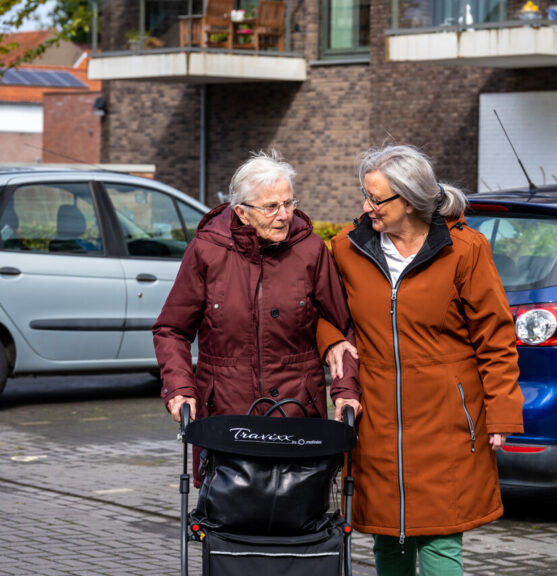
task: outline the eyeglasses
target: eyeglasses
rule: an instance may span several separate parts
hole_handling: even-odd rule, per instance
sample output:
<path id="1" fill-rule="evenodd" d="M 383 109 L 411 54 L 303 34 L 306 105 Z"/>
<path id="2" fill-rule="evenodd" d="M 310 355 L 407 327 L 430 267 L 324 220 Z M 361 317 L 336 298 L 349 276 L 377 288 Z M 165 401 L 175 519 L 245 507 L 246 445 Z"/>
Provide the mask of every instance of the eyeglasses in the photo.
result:
<path id="1" fill-rule="evenodd" d="M 279 203 L 271 203 L 264 206 L 258 206 L 246 203 L 242 203 L 242 205 L 250 208 L 254 208 L 261 211 L 266 217 L 272 217 L 277 215 L 283 205 L 287 213 L 295 209 L 298 205 L 298 199 L 290 199 Z"/>
<path id="2" fill-rule="evenodd" d="M 396 194 L 383 200 L 378 201 L 369 195 L 366 191 L 364 187 L 361 187 L 360 190 L 364 198 L 364 201 L 368 202 L 372 208 L 377 209 L 383 204 L 387 203 L 400 197 L 400 195 Z"/>

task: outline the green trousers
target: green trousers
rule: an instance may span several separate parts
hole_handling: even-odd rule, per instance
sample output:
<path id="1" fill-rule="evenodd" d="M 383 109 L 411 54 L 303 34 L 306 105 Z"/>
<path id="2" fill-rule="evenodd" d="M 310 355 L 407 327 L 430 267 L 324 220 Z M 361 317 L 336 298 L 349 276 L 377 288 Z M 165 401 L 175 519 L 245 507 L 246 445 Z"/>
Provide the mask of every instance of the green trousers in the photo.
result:
<path id="1" fill-rule="evenodd" d="M 429 536 L 407 537 L 402 548 L 397 537 L 375 535 L 373 548 L 376 565 L 377 576 L 416 576 L 416 561 L 419 560 L 419 576 L 463 576 L 462 545 L 462 533 L 445 536 Z"/>

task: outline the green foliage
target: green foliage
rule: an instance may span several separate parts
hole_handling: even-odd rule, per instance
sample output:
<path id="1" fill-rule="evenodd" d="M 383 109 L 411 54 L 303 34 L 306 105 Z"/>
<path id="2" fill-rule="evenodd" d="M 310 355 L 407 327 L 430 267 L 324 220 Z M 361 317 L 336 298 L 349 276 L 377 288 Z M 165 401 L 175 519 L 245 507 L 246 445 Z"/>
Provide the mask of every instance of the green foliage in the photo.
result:
<path id="1" fill-rule="evenodd" d="M 88 0 L 57 0 L 56 5 L 49 15 L 52 19 L 52 25 L 56 27 L 56 31 L 53 36 L 37 47 L 28 50 L 14 61 L 7 65 L 7 67 L 15 67 L 22 63 L 30 63 L 43 54 L 47 48 L 53 45 L 59 45 L 61 40 L 68 40 L 76 42 L 89 42 L 90 26 L 93 14 L 89 9 Z M 17 31 L 25 21 L 31 19 L 41 5 L 45 4 L 46 0 L 0 0 L 0 24 Z M 0 33 L 0 68 L 6 67 L 1 56 L 8 54 L 17 48 L 18 44 L 14 42 L 5 42 L 5 34 Z M 4 16 L 14 9 L 9 18 Z"/>
<path id="2" fill-rule="evenodd" d="M 221 43 L 226 41 L 228 37 L 228 33 L 214 33 L 209 35 L 209 42 L 216 43 Z"/>
<path id="3" fill-rule="evenodd" d="M 519 256 L 530 256 L 549 257 L 554 256 L 557 252 L 557 236 L 554 223 L 550 220 L 533 220 L 529 218 L 527 219 L 513 219 L 512 222 L 513 227 L 512 234 L 508 234 L 506 238 L 504 233 L 500 233 L 496 242 L 496 248 L 498 253 L 504 254 L 516 260 Z"/>
<path id="4" fill-rule="evenodd" d="M 76 20 L 80 23 L 78 27 L 74 27 L 71 36 L 72 41 L 78 43 L 87 43 L 91 42 L 90 33 L 90 24 L 92 20 L 93 14 L 90 8 L 90 4 L 89 0 L 57 0 L 56 4 L 49 15 L 52 19 L 52 23 L 57 29 L 61 29 L 68 23 Z"/>
<path id="5" fill-rule="evenodd" d="M 313 232 L 321 237 L 325 242 L 329 249 L 331 248 L 331 239 L 337 234 L 344 228 L 349 224 L 347 223 L 339 223 L 323 221 L 313 221 Z"/>

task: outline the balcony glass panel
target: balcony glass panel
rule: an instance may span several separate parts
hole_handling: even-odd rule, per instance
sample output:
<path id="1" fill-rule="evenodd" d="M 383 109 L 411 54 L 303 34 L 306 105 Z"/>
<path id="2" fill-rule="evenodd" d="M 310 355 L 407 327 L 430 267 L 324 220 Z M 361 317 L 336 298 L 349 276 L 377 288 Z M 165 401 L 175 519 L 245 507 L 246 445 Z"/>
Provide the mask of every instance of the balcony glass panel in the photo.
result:
<path id="1" fill-rule="evenodd" d="M 506 0 L 457 0 L 401 0 L 399 4 L 399 28 L 421 28 L 428 27 L 473 25 L 499 21 L 502 7 L 503 18 L 506 18 Z"/>

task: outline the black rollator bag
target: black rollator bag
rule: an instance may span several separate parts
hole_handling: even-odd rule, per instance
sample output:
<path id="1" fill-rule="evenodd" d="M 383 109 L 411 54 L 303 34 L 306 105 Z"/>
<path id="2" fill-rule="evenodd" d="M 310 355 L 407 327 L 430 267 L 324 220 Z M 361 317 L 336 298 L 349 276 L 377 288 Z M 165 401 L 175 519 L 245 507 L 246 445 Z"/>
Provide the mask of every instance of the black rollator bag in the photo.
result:
<path id="1" fill-rule="evenodd" d="M 356 441 L 353 410 L 349 406 L 344 415 L 344 422 L 310 418 L 268 417 L 279 412 L 285 417 L 283 406 L 294 403 L 306 410 L 297 400 L 289 399 L 278 402 L 264 397 L 254 404 L 247 415 L 213 416 L 189 423 L 189 406 L 183 404 L 181 434 L 184 445 L 184 473 L 181 478 L 182 506 L 182 576 L 187 574 L 187 544 L 191 540 L 203 542 L 203 575 L 224 576 L 275 576 L 284 575 L 295 576 L 318 570 L 321 576 L 351 575 L 350 551 L 352 480 L 350 473 L 350 452 Z M 201 466 L 202 483 L 196 508 L 188 515 L 189 476 L 187 472 L 187 444 L 202 447 Z M 333 483 L 343 464 L 346 453 L 348 465 L 343 489 L 345 517 L 328 511 Z M 249 413 L 261 401 L 272 405 L 263 416 L 253 416 Z"/>

